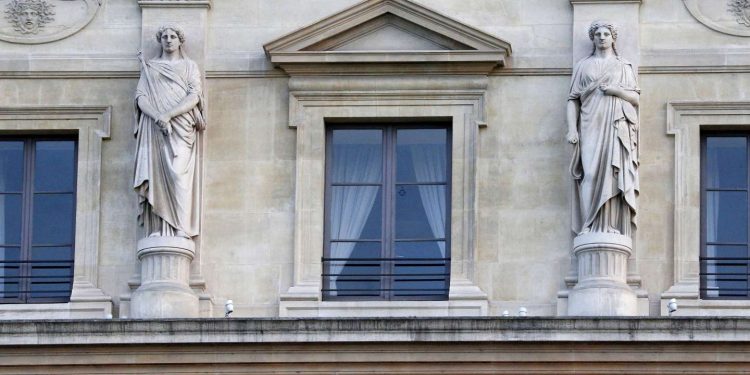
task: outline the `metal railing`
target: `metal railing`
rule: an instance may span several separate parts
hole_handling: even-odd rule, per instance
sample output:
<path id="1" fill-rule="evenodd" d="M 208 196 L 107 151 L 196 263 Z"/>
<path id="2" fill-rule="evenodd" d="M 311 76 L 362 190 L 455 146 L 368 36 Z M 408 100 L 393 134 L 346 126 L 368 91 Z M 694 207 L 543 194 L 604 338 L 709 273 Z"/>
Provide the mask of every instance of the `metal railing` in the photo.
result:
<path id="1" fill-rule="evenodd" d="M 352 298 L 397 299 L 447 299 L 450 274 L 450 258 L 359 258 L 355 259 L 347 258 L 327 258 L 322 258 L 324 272 L 322 276 L 324 281 L 322 291 L 324 296 L 335 299 L 339 297 Z M 340 267 L 339 272 L 332 272 L 332 267 Z"/>

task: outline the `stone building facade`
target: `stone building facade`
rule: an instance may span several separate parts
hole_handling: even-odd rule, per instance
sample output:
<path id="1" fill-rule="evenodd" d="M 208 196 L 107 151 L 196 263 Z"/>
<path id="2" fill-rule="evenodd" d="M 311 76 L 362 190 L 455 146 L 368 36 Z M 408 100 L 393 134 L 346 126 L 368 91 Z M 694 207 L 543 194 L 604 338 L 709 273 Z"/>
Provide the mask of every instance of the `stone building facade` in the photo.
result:
<path id="1" fill-rule="evenodd" d="M 79 358 L 88 350 L 118 371 L 156 371 L 175 362 L 145 358 L 149 349 L 178 350 L 215 371 L 233 371 L 255 362 L 257 372 L 337 369 L 333 353 L 340 353 L 345 371 L 360 371 L 379 361 L 405 363 L 379 369 L 388 373 L 436 370 L 408 363 L 434 363 L 450 358 L 443 370 L 457 372 L 543 371 L 542 361 L 561 371 L 599 371 L 648 371 L 693 362 L 693 370 L 715 373 L 743 368 L 742 349 L 750 339 L 744 317 L 750 315 L 747 186 L 712 186 L 711 173 L 748 176 L 747 147 L 723 144 L 750 137 L 750 2 L 733 0 L 0 0 L 6 16 L 0 21 L 0 142 L 17 141 L 40 150 L 39 141 L 63 138 L 74 143 L 75 155 L 70 247 L 68 290 L 62 298 L 46 300 L 29 289 L 14 301 L 8 286 L 0 293 L 0 357 L 16 358 L 0 371 L 21 371 L 43 349 L 63 357 L 70 370 L 96 371 Z M 334 129 L 444 129 L 448 135 L 443 200 L 441 231 L 428 211 L 421 224 L 441 250 L 443 294 L 428 298 L 400 295 L 395 267 L 399 250 L 374 255 L 383 284 L 347 294 L 339 290 L 347 265 L 333 266 L 342 253 L 328 250 L 337 239 L 331 232 Z M 624 249 L 585 259 L 571 227 L 572 179 L 569 169 L 573 148 L 566 140 L 566 110 L 575 63 L 593 53 L 588 25 L 603 18 L 617 25 L 616 53 L 634 67 L 639 93 L 639 185 L 637 225 Z M 136 54 L 142 50 L 145 62 L 159 57 L 162 50 L 154 35 L 165 24 L 184 29 L 183 51 L 200 69 L 206 128 L 199 140 L 200 232 L 177 258 L 148 266 L 139 241 L 138 200 L 133 188 L 135 94 L 144 69 Z M 11 265 L 30 281 L 34 277 L 33 234 L 19 225 L 26 239 L 6 244 L 4 281 L 14 282 Z M 169 298 L 138 299 L 138 290 L 151 281 L 179 284 L 191 293 L 190 309 L 169 311 Z M 632 300 L 626 311 L 600 294 L 582 302 L 571 297 L 586 277 L 607 281 L 599 289 L 625 289 Z M 3 224 L 36 222 L 34 207 L 6 211 Z M 611 359 L 566 356 L 565 344 L 587 354 L 597 350 L 615 354 Z M 397 342 L 395 351 L 422 350 L 402 362 L 381 343 Z M 396 182 L 387 204 L 409 193 Z M 24 192 L 2 191 L 33 203 L 33 187 Z M 226 300 L 233 301 L 232 321 L 208 320 L 224 317 Z M 410 225 L 391 222 L 382 218 L 387 233 Z M 409 270 L 420 273 L 429 262 L 417 259 Z M 425 190 L 411 199 L 428 206 Z M 145 367 L 127 367 L 131 354 Z M 645 358 L 657 349 L 673 354 Z M 239 357 L 221 356 L 229 346 Z M 267 362 L 262 358 L 275 353 L 282 359 Z M 642 358 L 637 367 L 619 365 Z M 40 171 L 31 158 L 27 170 Z M 464 343 L 466 351 L 445 342 Z M 733 224 L 728 233 L 715 227 Z M 10 257 L 15 245 L 22 257 Z M 669 312 L 672 298 L 678 310 Z"/>

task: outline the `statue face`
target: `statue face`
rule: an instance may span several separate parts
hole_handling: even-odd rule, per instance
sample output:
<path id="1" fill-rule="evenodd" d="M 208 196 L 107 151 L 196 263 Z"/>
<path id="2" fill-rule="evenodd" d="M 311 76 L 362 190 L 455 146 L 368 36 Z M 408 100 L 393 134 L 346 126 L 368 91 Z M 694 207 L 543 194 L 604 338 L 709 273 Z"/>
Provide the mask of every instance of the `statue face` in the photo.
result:
<path id="1" fill-rule="evenodd" d="M 173 52 L 178 51 L 181 44 L 179 37 L 175 31 L 170 29 L 167 29 L 162 33 L 160 42 L 162 47 L 163 51 L 168 52 Z"/>
<path id="2" fill-rule="evenodd" d="M 19 25 L 24 32 L 33 32 L 38 29 L 40 21 L 40 17 L 39 13 L 34 9 L 29 7 L 25 7 L 19 12 L 18 17 Z"/>
<path id="3" fill-rule="evenodd" d="M 599 28 L 594 32 L 594 45 L 598 49 L 608 49 L 612 48 L 612 44 L 616 41 L 612 37 L 612 32 L 607 28 L 603 26 Z"/>
<path id="4" fill-rule="evenodd" d="M 593 43 L 597 49 L 604 50 L 612 48 L 614 41 L 613 37 L 610 30 L 606 27 L 599 27 L 594 33 Z"/>

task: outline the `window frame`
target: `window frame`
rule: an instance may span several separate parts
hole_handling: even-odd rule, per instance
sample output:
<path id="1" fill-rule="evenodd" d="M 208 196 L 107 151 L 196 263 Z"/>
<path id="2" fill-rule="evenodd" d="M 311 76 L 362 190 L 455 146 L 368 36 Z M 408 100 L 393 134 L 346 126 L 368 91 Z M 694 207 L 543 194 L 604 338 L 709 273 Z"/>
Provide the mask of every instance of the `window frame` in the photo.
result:
<path id="1" fill-rule="evenodd" d="M 0 297 L 0 304 L 25 304 L 52 303 L 66 303 L 70 302 L 73 286 L 75 265 L 76 243 L 75 239 L 76 229 L 76 210 L 78 198 L 78 178 L 79 150 L 78 133 L 63 133 L 51 135 L 21 134 L 5 136 L 0 136 L 0 142 L 13 141 L 23 142 L 23 171 L 21 185 L 21 236 L 19 246 L 19 262 L 20 266 L 19 275 L 20 280 L 18 298 Z M 33 297 L 30 289 L 31 277 L 31 259 L 33 223 L 34 195 L 41 192 L 34 192 L 34 184 L 36 173 L 35 160 L 37 143 L 46 141 L 69 141 L 73 143 L 73 164 L 72 168 L 73 178 L 72 191 L 45 191 L 41 194 L 71 194 L 73 199 L 70 220 L 72 229 L 70 245 L 72 249 L 70 260 L 58 262 L 70 263 L 69 274 L 60 278 L 69 278 L 70 288 L 66 296 L 56 297 Z M 45 246 L 64 246 L 58 244 L 54 245 L 45 244 Z"/>
<path id="2" fill-rule="evenodd" d="M 731 137 L 744 138 L 746 145 L 746 154 L 748 171 L 745 191 L 747 195 L 749 205 L 745 208 L 750 218 L 750 132 L 732 131 L 701 131 L 700 136 L 700 230 L 699 277 L 699 291 L 701 299 L 710 300 L 750 300 L 750 286 L 749 284 L 745 296 L 709 296 L 707 288 L 707 250 L 708 246 L 707 233 L 707 219 L 706 215 L 707 203 L 707 193 L 709 189 L 707 182 L 708 175 L 707 170 L 707 153 L 708 149 L 707 140 L 710 137 L 720 137 L 729 138 Z M 746 282 L 750 283 L 750 253 L 745 262 L 748 272 L 745 276 Z M 749 253 L 750 251 L 750 219 L 748 222 L 746 243 Z M 718 191 L 736 191 L 739 189 L 717 190 L 720 188 L 712 188 Z M 715 289 L 720 293 L 722 289 Z"/>
<path id="3" fill-rule="evenodd" d="M 452 131 L 450 122 L 394 122 L 388 123 L 380 122 L 355 124 L 351 123 L 325 123 L 325 154 L 324 229 L 321 283 L 321 297 L 325 301 L 448 301 L 451 275 L 451 210 L 452 188 Z M 391 286 L 394 276 L 383 276 L 395 266 L 386 264 L 391 261 L 384 259 L 395 259 L 395 194 L 397 183 L 396 177 L 397 165 L 396 146 L 398 129 L 416 130 L 441 129 L 446 130 L 446 173 L 444 186 L 446 187 L 446 216 L 445 239 L 446 249 L 444 258 L 446 282 L 445 295 L 425 296 L 395 296 Z M 332 170 L 333 130 L 382 130 L 381 199 L 381 276 L 381 288 L 379 296 L 330 296 L 330 281 L 328 275 L 330 267 L 325 265 L 324 259 L 330 257 L 331 241 L 331 193 L 333 184 L 331 176 Z"/>

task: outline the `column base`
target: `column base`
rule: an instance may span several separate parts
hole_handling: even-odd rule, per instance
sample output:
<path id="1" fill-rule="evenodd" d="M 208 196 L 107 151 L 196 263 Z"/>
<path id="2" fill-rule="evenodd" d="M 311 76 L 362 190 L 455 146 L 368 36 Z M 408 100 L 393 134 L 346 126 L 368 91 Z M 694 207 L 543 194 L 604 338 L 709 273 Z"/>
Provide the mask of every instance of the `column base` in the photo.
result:
<path id="1" fill-rule="evenodd" d="M 200 317 L 199 303 L 199 298 L 189 286 L 190 264 L 193 258 L 195 245 L 191 239 L 176 237 L 147 237 L 138 241 L 138 257 L 141 263 L 141 284 L 131 297 L 129 307 L 130 318 L 139 319 L 184 318 Z"/>
<path id="2" fill-rule="evenodd" d="M 627 283 L 627 262 L 632 250 L 632 242 L 629 237 L 617 234 L 607 233 L 586 233 L 574 238 L 574 253 L 578 261 L 578 284 L 568 293 L 568 316 L 638 316 L 638 299 L 636 294 Z"/>

